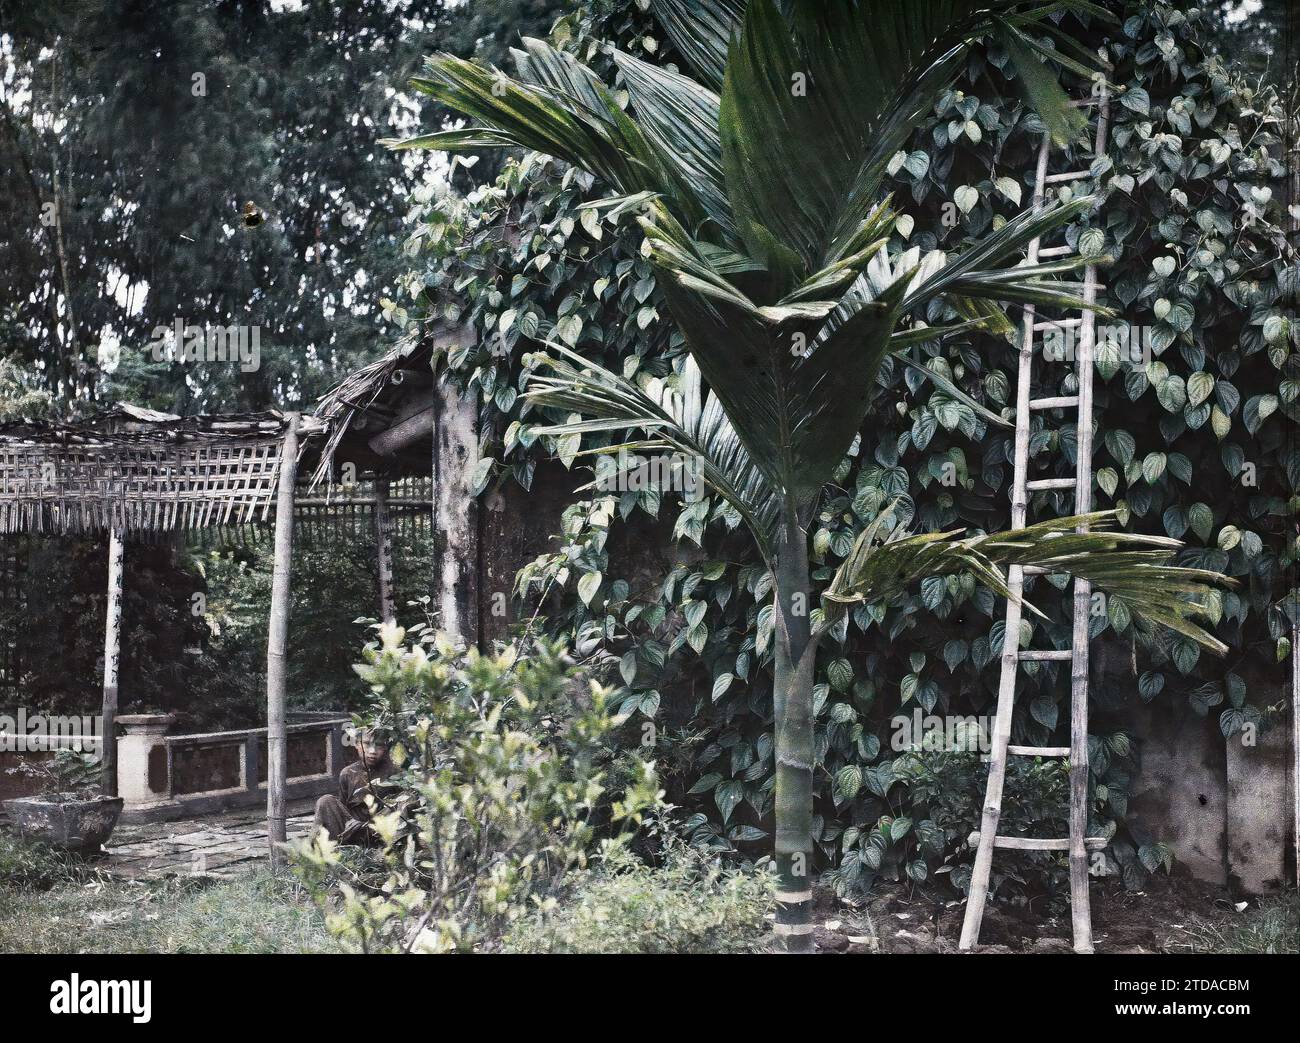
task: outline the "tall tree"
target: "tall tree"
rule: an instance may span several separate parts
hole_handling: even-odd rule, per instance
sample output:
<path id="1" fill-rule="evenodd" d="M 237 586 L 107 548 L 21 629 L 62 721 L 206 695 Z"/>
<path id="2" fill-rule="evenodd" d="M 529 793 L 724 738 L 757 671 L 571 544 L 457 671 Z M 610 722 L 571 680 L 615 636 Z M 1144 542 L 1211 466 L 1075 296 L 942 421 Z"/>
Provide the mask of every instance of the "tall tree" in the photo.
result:
<path id="1" fill-rule="evenodd" d="M 494 4 L 491 31 L 483 23 L 487 8 L 438 0 L 360 0 L 345 4 L 300 4 L 276 0 L 52 0 L 39 6 L 0 0 L 0 267 L 6 272 L 7 292 L 0 294 L 0 352 L 30 366 L 40 384 L 66 403 L 127 399 L 179 412 L 309 405 L 341 374 L 372 358 L 384 331 L 383 300 L 399 297 L 405 200 L 426 174 L 375 144 L 377 138 L 444 115 L 416 94 L 394 90 L 435 47 L 468 53 L 517 38 L 519 27 L 544 29 L 556 2 Z M 172 329 L 177 321 L 210 330 L 235 326 L 258 331 L 258 362 L 177 362 L 154 351 L 156 327 Z"/>

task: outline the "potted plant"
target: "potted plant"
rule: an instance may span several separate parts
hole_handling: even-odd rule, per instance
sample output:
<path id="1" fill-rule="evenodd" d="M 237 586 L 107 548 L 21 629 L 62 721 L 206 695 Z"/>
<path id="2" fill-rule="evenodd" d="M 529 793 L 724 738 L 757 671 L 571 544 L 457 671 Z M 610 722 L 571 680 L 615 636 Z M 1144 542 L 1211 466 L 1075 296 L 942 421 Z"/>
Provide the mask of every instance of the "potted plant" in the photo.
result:
<path id="1" fill-rule="evenodd" d="M 69 749 L 60 749 L 48 760 L 35 764 L 25 764 L 11 771 L 37 778 L 42 785 L 41 792 L 34 796 L 4 800 L 3 805 L 17 833 L 25 839 L 38 840 L 55 847 L 85 853 L 97 853 L 112 833 L 123 806 L 123 798 L 100 795 L 98 782 L 100 767 L 97 759 Z"/>

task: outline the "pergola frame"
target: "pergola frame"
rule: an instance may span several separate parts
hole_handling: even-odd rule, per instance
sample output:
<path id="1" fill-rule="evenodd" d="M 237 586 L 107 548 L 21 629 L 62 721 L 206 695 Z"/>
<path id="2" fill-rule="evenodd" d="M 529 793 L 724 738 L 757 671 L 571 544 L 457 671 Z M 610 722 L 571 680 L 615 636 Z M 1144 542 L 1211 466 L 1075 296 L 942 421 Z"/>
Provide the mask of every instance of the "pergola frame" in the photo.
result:
<path id="1" fill-rule="evenodd" d="M 116 735 L 122 582 L 126 538 L 132 534 L 216 531 L 224 536 L 267 523 L 275 506 L 274 564 L 267 654 L 268 839 L 271 861 L 278 862 L 285 835 L 285 676 L 290 600 L 290 573 L 296 517 L 310 526 L 324 518 L 352 526 L 359 515 L 371 513 L 375 540 L 379 618 L 394 620 L 393 529 L 399 519 L 421 519 L 431 526 L 435 553 L 431 586 L 443 627 L 471 643 L 477 641 L 477 512 L 468 480 L 478 453 L 474 403 L 435 383 L 431 364 L 436 352 L 470 343 L 468 331 L 448 328 L 419 343 L 401 345 L 348 378 L 321 401 L 314 415 L 277 412 L 181 417 L 124 404 L 80 424 L 20 421 L 0 425 L 0 534 L 105 535 L 110 546 L 102 708 L 104 717 L 104 792 L 116 793 Z M 389 482 L 423 478 L 429 482 L 429 500 L 407 489 L 390 497 Z M 299 471 L 311 473 L 309 489 L 325 486 L 324 492 L 294 497 Z M 356 493 L 351 482 L 373 481 L 369 495 Z M 343 475 L 342 496 L 330 486 Z"/>
<path id="2" fill-rule="evenodd" d="M 327 430 L 319 418 L 290 412 L 183 418 L 121 404 L 113 410 L 82 424 L 16 422 L 0 426 L 0 532 L 56 535 L 107 534 L 109 548 L 102 701 L 103 728 L 102 759 L 104 793 L 116 796 L 116 735 L 122 592 L 126 537 L 133 533 L 178 531 L 267 520 L 275 503 L 274 565 L 267 652 L 268 795 L 268 843 L 272 862 L 280 860 L 279 845 L 286 840 L 285 803 L 286 771 L 285 679 L 296 478 L 302 441 Z M 385 542 L 380 529 L 381 574 Z M 386 568 L 391 590 L 391 561 Z"/>

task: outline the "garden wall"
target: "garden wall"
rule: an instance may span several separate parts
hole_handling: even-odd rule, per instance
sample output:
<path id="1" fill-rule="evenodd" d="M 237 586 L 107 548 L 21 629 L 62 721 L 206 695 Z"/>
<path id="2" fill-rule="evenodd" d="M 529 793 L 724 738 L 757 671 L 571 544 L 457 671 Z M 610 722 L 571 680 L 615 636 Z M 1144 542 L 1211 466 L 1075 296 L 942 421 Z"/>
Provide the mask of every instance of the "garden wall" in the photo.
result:
<path id="1" fill-rule="evenodd" d="M 1225 741 L 1213 719 L 1202 718 L 1185 708 L 1162 705 L 1136 710 L 1131 730 L 1140 741 L 1142 770 L 1137 777 L 1130 807 L 1131 817 L 1173 849 L 1179 862 L 1198 878 L 1254 894 L 1276 889 L 1293 879 L 1290 718 L 1288 714 L 1260 735 L 1254 746 L 1243 745 L 1239 735 Z"/>
<path id="2" fill-rule="evenodd" d="M 1225 741 L 1219 729 L 1217 710 L 1202 718 L 1191 709 L 1186 699 L 1158 698 L 1149 704 L 1140 699 L 1127 645 L 1101 637 L 1094 645 L 1094 689 L 1103 685 L 1110 710 L 1103 720 L 1138 740 L 1142 768 L 1132 785 L 1130 822 L 1173 850 L 1178 864 L 1199 879 L 1251 894 L 1268 892 L 1295 880 L 1291 727 L 1289 711 L 1273 717 L 1250 745 L 1243 745 L 1241 734 Z M 553 536 L 581 478 L 553 462 L 538 465 L 532 493 L 510 483 L 482 499 L 472 542 L 460 550 L 474 565 L 479 640 L 485 642 L 506 637 L 516 619 L 511 595 L 515 570 L 539 554 L 558 548 Z M 673 547 L 668 527 L 658 532 L 641 520 L 611 530 L 611 552 L 629 564 L 624 574 L 639 572 L 662 577 L 670 567 L 659 556 Z M 1291 703 L 1281 668 L 1274 672 L 1247 678 L 1253 697 L 1266 692 L 1257 702 L 1284 707 Z"/>
<path id="3" fill-rule="evenodd" d="M 1127 646 L 1100 638 L 1094 645 L 1093 664 L 1094 692 L 1104 687 L 1110 725 L 1121 727 L 1138 742 L 1141 770 L 1133 781 L 1128 821 L 1173 849 L 1178 863 L 1199 879 L 1253 894 L 1267 892 L 1294 880 L 1291 717 L 1283 708 L 1252 738 L 1239 733 L 1226 741 L 1220 730 L 1217 707 L 1204 717 L 1197 714 L 1185 698 L 1158 697 L 1148 703 L 1139 697 Z M 1290 695 L 1280 669 L 1270 672 L 1256 672 L 1245 677 L 1253 702 L 1284 708 L 1290 706 Z"/>

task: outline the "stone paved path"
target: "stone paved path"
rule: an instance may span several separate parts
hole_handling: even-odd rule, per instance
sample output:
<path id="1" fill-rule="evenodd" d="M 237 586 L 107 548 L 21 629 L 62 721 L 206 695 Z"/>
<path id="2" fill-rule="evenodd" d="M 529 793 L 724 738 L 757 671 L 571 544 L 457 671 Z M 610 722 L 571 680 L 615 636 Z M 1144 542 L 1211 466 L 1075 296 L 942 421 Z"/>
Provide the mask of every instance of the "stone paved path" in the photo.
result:
<path id="1" fill-rule="evenodd" d="M 160 823 L 118 825 L 106 850 L 107 856 L 97 867 L 113 876 L 128 879 L 156 879 L 165 877 L 202 875 L 228 877 L 251 871 L 267 864 L 266 818 L 264 808 L 250 808 L 206 816 L 202 818 Z M 290 840 L 307 835 L 312 825 L 313 801 L 290 802 L 287 808 L 287 832 Z"/>

